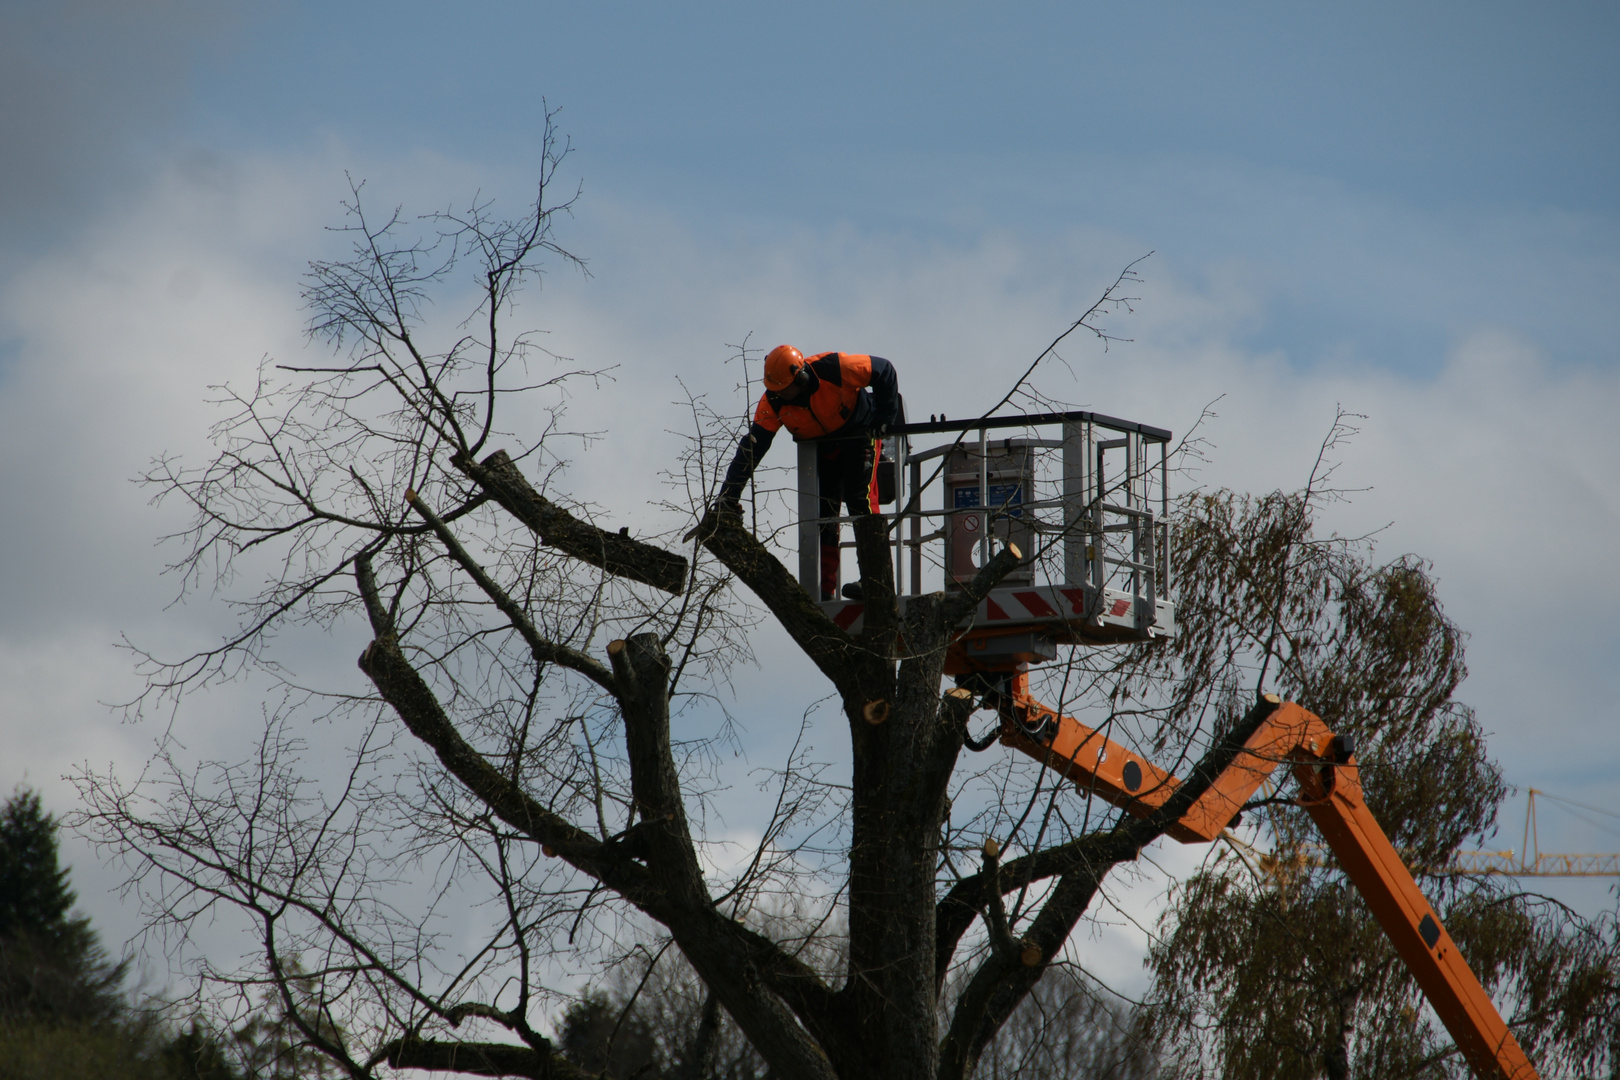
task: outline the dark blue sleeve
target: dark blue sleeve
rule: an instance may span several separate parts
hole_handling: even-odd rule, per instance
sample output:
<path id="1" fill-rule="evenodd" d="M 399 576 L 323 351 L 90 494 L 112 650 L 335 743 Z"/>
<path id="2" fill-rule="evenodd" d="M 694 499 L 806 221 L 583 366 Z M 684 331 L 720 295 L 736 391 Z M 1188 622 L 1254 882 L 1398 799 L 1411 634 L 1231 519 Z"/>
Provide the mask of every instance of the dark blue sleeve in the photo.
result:
<path id="1" fill-rule="evenodd" d="M 756 423 L 751 425 L 740 441 L 735 455 L 727 471 L 720 493 L 721 499 L 738 500 L 758 461 L 765 455 L 774 439 L 775 433 Z"/>
<path id="2" fill-rule="evenodd" d="M 894 365 L 883 357 L 869 356 L 872 371 L 870 386 L 873 394 L 874 422 L 880 425 L 893 424 L 898 416 L 899 403 L 898 380 Z"/>

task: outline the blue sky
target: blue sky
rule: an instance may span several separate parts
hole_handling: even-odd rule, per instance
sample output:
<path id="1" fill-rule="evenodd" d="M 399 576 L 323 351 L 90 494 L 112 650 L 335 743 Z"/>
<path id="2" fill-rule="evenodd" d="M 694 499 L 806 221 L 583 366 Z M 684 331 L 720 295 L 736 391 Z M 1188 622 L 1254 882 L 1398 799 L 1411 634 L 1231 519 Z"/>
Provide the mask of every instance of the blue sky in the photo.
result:
<path id="1" fill-rule="evenodd" d="M 934 162 L 1003 159 L 1037 170 L 1088 157 L 1207 158 L 1338 179 L 1353 188 L 1435 208 L 1485 203 L 1612 213 L 1616 88 L 1609 63 L 1620 14 L 1605 5 L 1355 5 L 1332 10 L 1288 4 L 847 4 L 843 5 L 485 4 L 457 7 L 409 4 L 279 5 L 244 20 L 199 53 L 195 83 L 202 123 L 209 131 L 296 146 L 316 131 L 335 130 L 363 145 L 426 145 L 456 155 L 519 157 L 543 97 L 563 106 L 604 170 L 656 171 L 727 206 L 737 197 L 769 216 L 809 196 L 802 213 L 866 216 L 869 191 L 881 191 L 889 213 Z M 923 184 L 940 192 L 958 186 L 943 175 Z"/>
<path id="2" fill-rule="evenodd" d="M 835 223 L 949 240 L 1000 228 L 1037 236 L 1080 223 L 1129 236 L 1192 271 L 1244 260 L 1273 282 L 1271 317 L 1252 329 L 1254 346 L 1288 348 L 1296 363 L 1357 351 L 1362 360 L 1422 371 L 1461 325 L 1487 317 L 1559 342 L 1561 359 L 1600 363 L 1617 327 L 1599 297 L 1613 292 L 1620 101 L 1611 61 L 1620 15 L 1607 5 L 1342 5 L 826 4 L 807 6 L 615 4 L 269 4 L 253 9 L 156 3 L 146 21 L 87 1 L 35 35 L 63 77 L 46 106 L 87 137 L 71 183 L 116 199 L 152 155 L 188 149 L 297 153 L 334 140 L 354 157 L 422 151 L 476 163 L 488 174 L 522 175 L 537 149 L 542 100 L 560 108 L 589 192 L 671 206 L 695 224 L 763 236 Z"/>
<path id="3" fill-rule="evenodd" d="M 1559 341 L 1568 360 L 1599 362 L 1619 327 L 1593 285 L 1613 294 L 1620 91 L 1611 66 L 1620 15 L 1606 6 L 1350 5 L 1334 10 L 1296 5 L 897 4 L 684 6 L 491 4 L 451 12 L 432 5 L 287 6 L 241 23 L 199 55 L 193 132 L 227 145 L 294 148 L 332 137 L 361 152 L 416 148 L 520 170 L 535 151 L 542 99 L 560 108 L 590 192 L 672 206 L 696 224 L 766 236 L 836 223 L 946 241 L 997 228 L 1034 236 L 1082 223 L 1133 238 L 1190 270 L 1244 261 L 1274 283 L 1271 317 L 1250 331 L 1255 348 L 1287 348 L 1297 363 L 1353 352 L 1363 361 L 1432 372 L 1435 355 L 1462 325 L 1487 318 Z"/>
<path id="4" fill-rule="evenodd" d="M 741 336 L 882 353 L 898 363 L 912 412 L 970 413 L 990 391 L 982 373 L 1031 356 L 1127 262 L 1152 249 L 1136 314 L 1117 325 L 1133 342 L 1105 354 L 1076 345 L 1054 394 L 1179 431 L 1222 393 L 1208 482 L 1256 489 L 1300 483 L 1337 403 L 1369 415 L 1343 474 L 1368 489 L 1333 520 L 1349 532 L 1390 525 L 1379 550 L 1432 557 L 1449 608 L 1472 634 L 1468 699 L 1478 705 L 1511 781 L 1619 809 L 1620 576 L 1611 559 L 1620 520 L 1620 356 L 1620 10 L 1600 4 L 592 4 L 136 4 L 74 0 L 0 10 L 0 380 L 0 727 L 7 741 L 0 786 L 26 776 L 65 806 L 61 773 L 88 753 L 139 763 L 152 732 L 116 724 L 100 705 L 128 691 L 128 659 L 109 647 L 120 632 L 199 642 L 218 630 L 207 604 L 171 609 L 152 540 L 170 525 L 126 482 L 158 451 L 204 452 L 204 386 L 303 350 L 296 281 L 306 260 L 329 251 L 346 169 L 378 200 L 426 210 L 482 192 L 520 200 L 535 169 L 546 103 L 575 148 L 569 175 L 584 194 L 560 238 L 590 262 L 592 278 L 553 274 L 531 309 L 559 352 L 620 366 L 620 394 L 576 402 L 576 415 L 617 435 L 577 477 L 584 487 L 669 452 L 659 433 L 680 425 L 673 374 L 722 396 L 736 377 L 721 361 Z M 201 705 L 188 739 L 228 750 L 232 716 L 256 708 L 246 692 Z M 1544 814 L 1543 848 L 1620 850 L 1620 837 Z M 626 515 L 658 495 L 633 484 L 621 490 Z M 1600 886 L 1570 888 L 1585 907 L 1611 902 Z M 86 903 L 116 922 L 118 906 L 86 887 Z M 80 881 L 112 882 L 81 851 Z M 758 719 L 760 754 L 773 752 L 771 723 Z M 760 704 L 744 683 L 738 710 Z"/>

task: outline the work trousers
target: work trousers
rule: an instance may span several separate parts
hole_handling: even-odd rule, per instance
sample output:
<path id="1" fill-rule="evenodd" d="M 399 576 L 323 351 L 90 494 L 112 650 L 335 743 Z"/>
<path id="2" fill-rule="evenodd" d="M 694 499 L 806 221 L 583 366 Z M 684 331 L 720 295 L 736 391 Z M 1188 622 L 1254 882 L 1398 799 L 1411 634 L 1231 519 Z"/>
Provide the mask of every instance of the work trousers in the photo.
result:
<path id="1" fill-rule="evenodd" d="M 818 517 L 833 518 L 840 516 L 842 505 L 847 505 L 851 516 L 877 512 L 869 502 L 871 463 L 868 456 L 871 444 L 869 437 L 841 440 L 828 440 L 817 444 L 817 467 L 819 502 Z M 840 527 L 836 521 L 826 521 L 820 527 L 820 590 L 823 599 L 834 599 L 838 595 Z"/>

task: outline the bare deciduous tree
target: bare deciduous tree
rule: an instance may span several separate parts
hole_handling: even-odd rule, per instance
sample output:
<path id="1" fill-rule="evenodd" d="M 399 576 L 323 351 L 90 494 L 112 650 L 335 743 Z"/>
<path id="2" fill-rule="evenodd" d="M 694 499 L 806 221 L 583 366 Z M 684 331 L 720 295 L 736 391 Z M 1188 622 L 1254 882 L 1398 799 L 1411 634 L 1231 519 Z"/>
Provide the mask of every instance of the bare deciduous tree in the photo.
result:
<path id="1" fill-rule="evenodd" d="M 1309 565 L 1331 546 L 1310 539 L 1309 497 L 1287 501 L 1232 550 L 1189 547 L 1182 570 L 1207 596 L 1175 643 L 1080 652 L 1048 674 L 1053 699 L 1186 778 L 1163 808 L 1140 820 L 1087 801 L 1033 763 L 997 755 L 960 768 L 974 696 L 941 690 L 946 650 L 977 603 L 1020 559 L 1005 548 L 960 591 L 914 597 L 899 615 L 884 516 L 860 518 L 854 530 L 866 610 L 859 634 L 835 625 L 780 561 L 768 526 L 704 512 L 717 473 L 713 440 L 699 439 L 675 480 L 691 516 L 657 536 L 595 526 L 599 512 L 553 490 L 568 439 L 557 408 L 569 382 L 600 378 L 507 331 L 517 290 L 550 258 L 568 264 L 546 196 L 565 154 L 550 138 L 540 193 L 524 218 L 499 221 L 485 202 L 428 217 L 420 239 L 403 216 L 368 217 L 356 186 L 348 208 L 352 258 L 313 264 L 306 289 L 314 334 L 340 349 L 333 367 L 267 368 L 249 392 L 224 391 L 217 457 L 198 469 L 165 459 L 146 477 L 162 498 L 186 500 L 195 516 L 175 568 L 189 588 L 261 577 L 262 589 L 237 601 L 242 625 L 217 647 L 173 663 L 143 655 L 151 704 L 252 671 L 277 679 L 282 690 L 247 761 L 194 764 L 168 744 L 138 781 L 86 774 L 84 825 L 125 856 L 156 927 L 177 933 L 227 912 L 249 919 L 256 952 L 244 965 L 202 963 L 199 994 L 272 988 L 304 1043 L 356 1078 L 407 1068 L 540 1077 L 581 1075 L 544 1026 L 582 978 L 674 948 L 776 1077 L 965 1080 L 1053 965 L 1114 867 L 1135 861 L 1234 758 L 1261 715 L 1247 708 L 1268 666 L 1296 664 L 1316 611 Z M 723 724 L 708 737 L 677 740 L 671 720 L 703 713 L 748 651 L 752 619 L 772 618 L 823 677 L 846 720 L 853 772 L 841 776 L 800 749 L 770 777 L 775 804 L 757 849 L 739 862 L 722 858 L 708 829 L 716 790 L 729 783 Z M 301 623 L 353 642 L 363 677 L 316 690 L 273 649 L 277 633 Z M 447 332 L 426 317 L 429 299 L 449 300 L 464 266 L 477 286 L 468 317 Z M 291 720 L 313 710 L 346 738 L 347 758 L 309 748 Z M 1129 269 L 1071 329 L 1103 334 L 1094 316 L 1123 304 Z M 790 899 L 810 906 L 790 924 L 749 921 L 756 904 Z M 682 555 L 672 541 L 696 519 L 699 541 Z"/>

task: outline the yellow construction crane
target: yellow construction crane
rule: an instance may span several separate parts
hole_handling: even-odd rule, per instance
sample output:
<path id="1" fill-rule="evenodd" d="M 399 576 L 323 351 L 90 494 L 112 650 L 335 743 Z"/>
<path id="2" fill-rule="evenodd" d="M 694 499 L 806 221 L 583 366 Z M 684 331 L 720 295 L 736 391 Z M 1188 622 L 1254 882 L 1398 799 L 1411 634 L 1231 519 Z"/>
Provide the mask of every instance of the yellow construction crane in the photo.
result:
<path id="1" fill-rule="evenodd" d="M 1529 788 L 1523 843 L 1520 851 L 1458 851 L 1449 870 L 1459 874 L 1558 877 L 1589 877 L 1620 876 L 1620 854 L 1562 853 L 1542 853 L 1539 847 L 1536 805 L 1537 796 L 1620 820 L 1620 814 Z"/>
<path id="2" fill-rule="evenodd" d="M 1620 853 L 1543 853 L 1539 847 L 1536 804 L 1537 797 L 1620 820 L 1620 814 L 1530 788 L 1521 851 L 1458 851 L 1440 872 L 1472 876 L 1555 877 L 1599 877 L 1620 876 Z M 1247 856 L 1246 862 L 1259 873 L 1272 876 L 1284 865 L 1319 868 L 1336 865 L 1325 848 L 1314 845 L 1300 848 L 1292 857 L 1282 857 L 1256 849 L 1227 832 L 1221 838 Z M 1402 858 L 1410 858 L 1409 853 L 1402 852 Z"/>

